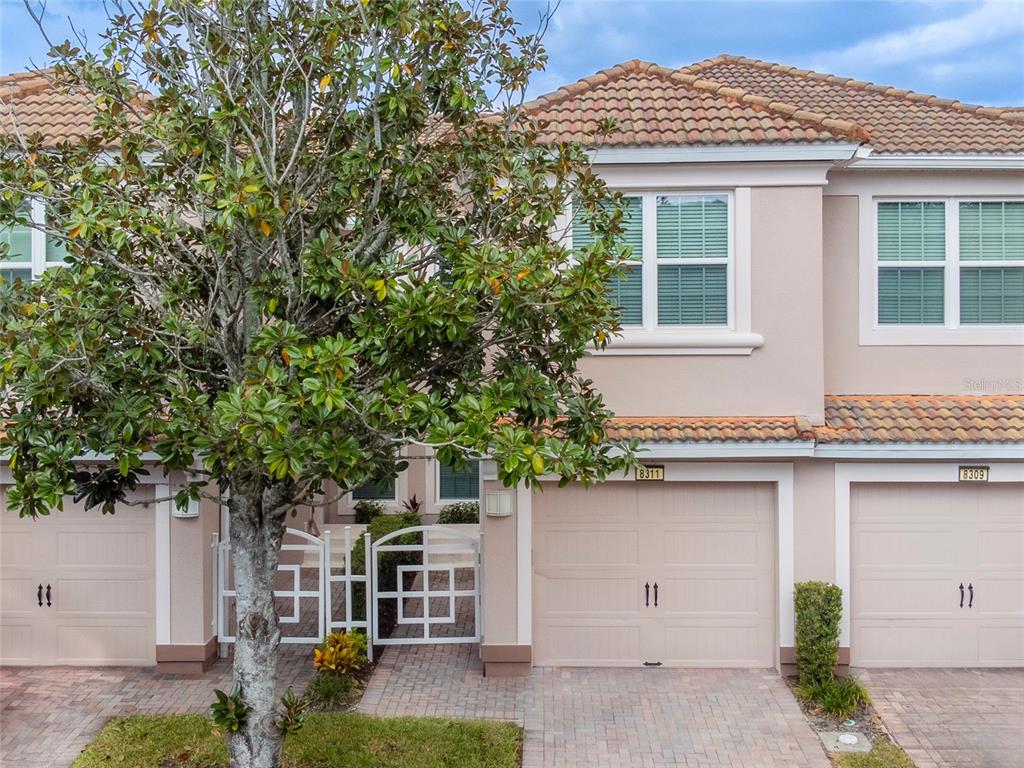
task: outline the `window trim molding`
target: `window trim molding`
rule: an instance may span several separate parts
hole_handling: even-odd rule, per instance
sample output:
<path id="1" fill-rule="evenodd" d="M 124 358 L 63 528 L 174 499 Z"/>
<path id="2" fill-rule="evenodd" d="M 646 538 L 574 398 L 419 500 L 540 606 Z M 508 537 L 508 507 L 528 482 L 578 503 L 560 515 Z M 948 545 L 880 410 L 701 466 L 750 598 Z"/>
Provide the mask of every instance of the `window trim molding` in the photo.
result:
<path id="1" fill-rule="evenodd" d="M 859 254 L 859 342 L 861 346 L 1024 346 L 1024 325 L 961 325 L 959 301 L 960 260 L 959 251 L 959 202 L 1024 201 L 1021 195 L 996 194 L 992 195 L 921 194 L 877 195 L 862 192 L 859 196 L 858 248 Z M 946 215 L 946 259 L 934 262 L 935 267 L 942 266 L 945 271 L 945 323 L 941 325 L 879 325 L 878 320 L 878 225 L 877 212 L 879 202 L 944 202 Z M 901 262 L 892 262 L 891 266 L 899 266 Z"/>
<path id="2" fill-rule="evenodd" d="M 48 268 L 64 266 L 64 262 L 53 262 L 47 261 L 47 235 L 44 228 L 45 222 L 45 202 L 34 198 L 30 203 L 30 216 L 32 223 L 30 230 L 30 260 L 18 262 L 9 260 L 0 260 L 0 270 L 15 269 L 30 269 L 32 281 L 38 280 Z"/>
<path id="3" fill-rule="evenodd" d="M 641 256 L 643 317 L 642 326 L 624 326 L 619 335 L 610 340 L 606 349 L 591 352 L 596 356 L 637 355 L 748 355 L 763 344 L 763 337 L 751 331 L 751 187 L 709 188 L 663 187 L 652 186 L 644 189 L 624 188 L 619 190 L 625 196 L 640 198 L 643 222 L 643 252 Z M 727 321 L 725 325 L 657 326 L 657 237 L 656 214 L 657 196 L 673 196 L 723 195 L 727 198 L 728 212 L 727 298 Z"/>

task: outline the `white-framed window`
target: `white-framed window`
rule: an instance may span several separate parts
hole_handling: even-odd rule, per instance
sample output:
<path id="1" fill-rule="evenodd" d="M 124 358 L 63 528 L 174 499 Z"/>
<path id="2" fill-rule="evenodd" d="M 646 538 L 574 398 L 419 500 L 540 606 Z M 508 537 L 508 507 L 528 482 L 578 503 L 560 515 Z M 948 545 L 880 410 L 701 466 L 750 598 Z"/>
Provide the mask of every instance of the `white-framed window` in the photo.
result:
<path id="1" fill-rule="evenodd" d="M 353 501 L 361 501 L 366 500 L 390 502 L 397 502 L 397 478 L 384 478 L 368 482 L 352 490 L 351 495 Z"/>
<path id="2" fill-rule="evenodd" d="M 764 341 L 750 330 L 750 188 L 719 190 L 622 190 L 624 211 L 621 244 L 629 248 L 625 272 L 610 284 L 611 297 L 620 309 L 622 335 L 612 340 L 603 354 L 748 354 Z M 585 222 L 570 212 L 572 248 L 584 247 L 594 239 Z"/>
<path id="3" fill-rule="evenodd" d="M 1024 198 L 925 197 L 872 199 L 870 273 L 861 273 L 870 290 L 862 293 L 862 342 L 884 344 L 1024 344 Z"/>
<path id="4" fill-rule="evenodd" d="M 436 459 L 436 474 L 435 479 L 437 491 L 437 503 L 442 504 L 463 501 L 472 501 L 479 500 L 480 466 L 479 460 L 471 460 L 457 468 Z"/>
<path id="5" fill-rule="evenodd" d="M 6 253 L 0 256 L 0 278 L 8 282 L 18 279 L 28 281 L 38 279 L 46 269 L 63 265 L 66 255 L 65 245 L 52 236 L 48 236 L 38 227 L 44 223 L 45 207 L 41 201 L 33 201 L 25 212 L 36 226 L 16 225 L 9 227 L 0 227 L 0 241 L 8 247 Z"/>

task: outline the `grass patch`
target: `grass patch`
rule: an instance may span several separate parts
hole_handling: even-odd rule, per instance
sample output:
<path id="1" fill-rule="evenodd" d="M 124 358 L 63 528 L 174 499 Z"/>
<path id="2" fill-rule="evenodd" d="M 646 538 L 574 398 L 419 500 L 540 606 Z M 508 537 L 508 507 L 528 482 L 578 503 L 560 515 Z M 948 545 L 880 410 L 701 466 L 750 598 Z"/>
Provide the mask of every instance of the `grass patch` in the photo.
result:
<path id="1" fill-rule="evenodd" d="M 306 697 L 312 710 L 328 710 L 344 708 L 358 698 L 359 691 L 355 680 L 350 676 L 319 672 L 310 680 L 306 693 Z"/>
<path id="2" fill-rule="evenodd" d="M 836 760 L 836 768 L 915 768 L 913 763 L 900 747 L 883 740 L 877 740 L 870 753 L 862 754 L 849 753 L 839 756 Z"/>
<path id="3" fill-rule="evenodd" d="M 454 720 L 430 718 L 380 718 L 351 713 L 328 712 L 308 714 L 303 728 L 298 734 L 286 737 L 283 762 L 286 768 L 493 768 L 517 768 L 520 764 L 521 731 L 516 724 L 482 720 Z M 227 765 L 227 748 L 207 717 L 199 715 L 136 715 L 112 720 L 73 764 L 73 768 L 166 768 L 220 768 Z"/>
<path id="4" fill-rule="evenodd" d="M 864 706 L 870 703 L 870 698 L 868 694 L 857 681 L 851 678 L 834 678 L 826 682 L 810 685 L 797 685 L 795 689 L 797 696 L 806 701 L 812 702 L 819 706 L 823 711 L 839 719 L 847 718 L 858 711 Z"/>

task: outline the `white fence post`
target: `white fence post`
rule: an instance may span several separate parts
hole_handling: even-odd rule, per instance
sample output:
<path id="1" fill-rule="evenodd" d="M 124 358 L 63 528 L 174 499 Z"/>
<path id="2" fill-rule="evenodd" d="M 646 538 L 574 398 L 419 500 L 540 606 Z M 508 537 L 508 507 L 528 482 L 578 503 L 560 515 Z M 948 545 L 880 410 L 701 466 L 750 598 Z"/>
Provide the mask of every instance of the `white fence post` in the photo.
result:
<path id="1" fill-rule="evenodd" d="M 368 660 L 372 663 L 374 656 L 374 645 L 376 638 L 376 601 L 373 594 L 373 586 L 376 582 L 376 559 L 373 554 L 370 534 L 368 530 L 363 536 L 364 540 L 364 554 L 365 609 L 367 624 L 367 646 Z"/>
<path id="2" fill-rule="evenodd" d="M 331 533 L 330 529 L 325 529 L 323 534 L 324 548 L 324 555 L 323 566 L 321 570 L 322 592 L 324 596 L 325 608 L 323 613 L 322 636 L 325 637 L 332 632 L 333 608 L 331 568 L 332 564 Z"/>

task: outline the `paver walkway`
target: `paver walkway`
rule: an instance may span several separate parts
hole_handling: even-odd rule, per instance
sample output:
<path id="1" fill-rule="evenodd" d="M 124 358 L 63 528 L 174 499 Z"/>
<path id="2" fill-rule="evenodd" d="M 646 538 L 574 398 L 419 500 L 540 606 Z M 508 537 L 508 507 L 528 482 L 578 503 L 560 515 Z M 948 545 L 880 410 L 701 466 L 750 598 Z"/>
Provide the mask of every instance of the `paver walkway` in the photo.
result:
<path id="1" fill-rule="evenodd" d="M 475 646 L 396 646 L 388 649 L 372 678 L 358 709 L 381 716 L 410 715 L 511 719 L 524 724 L 524 768 L 641 768 L 668 766 L 688 768 L 828 768 L 829 764 L 818 741 L 783 681 L 771 670 L 714 670 L 535 668 L 530 676 L 519 678 L 484 678 Z"/>
<path id="2" fill-rule="evenodd" d="M 4 768 L 64 768 L 70 765 L 84 747 L 111 717 L 137 713 L 158 714 L 163 713 L 206 712 L 213 700 L 213 688 L 229 690 L 231 685 L 230 661 L 220 659 L 205 675 L 192 677 L 160 675 L 152 668 L 109 667 L 105 668 L 57 667 L 0 667 L 0 765 Z M 280 654 L 279 687 L 281 694 L 291 685 L 297 693 L 303 692 L 312 673 L 308 647 L 285 646 Z"/>
<path id="3" fill-rule="evenodd" d="M 872 669 L 855 670 L 855 674 L 870 692 L 876 710 L 895 739 L 919 768 L 1019 768 L 1024 765 L 1024 669 Z"/>

